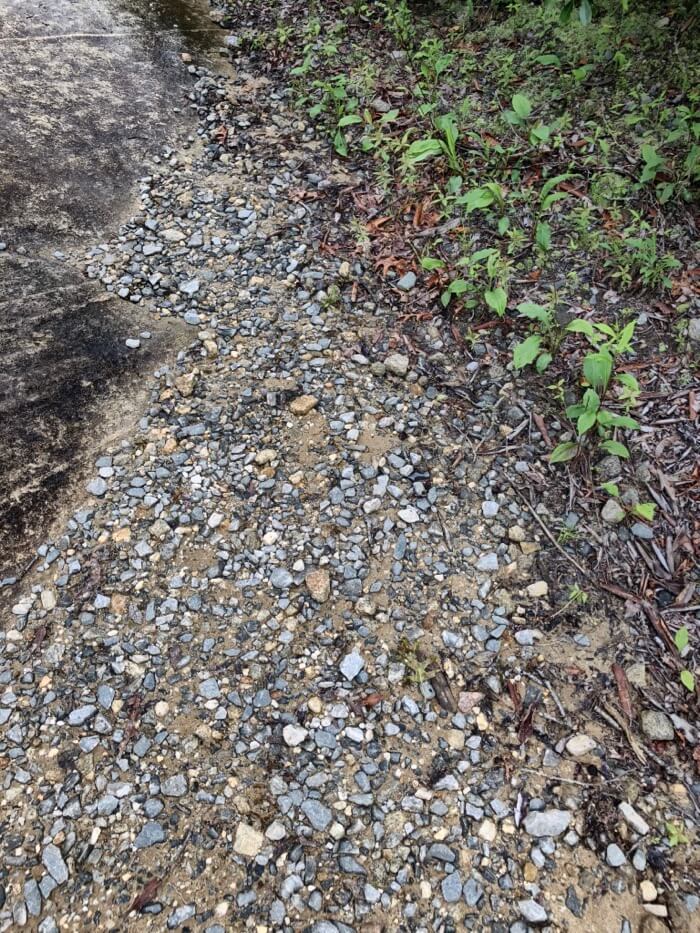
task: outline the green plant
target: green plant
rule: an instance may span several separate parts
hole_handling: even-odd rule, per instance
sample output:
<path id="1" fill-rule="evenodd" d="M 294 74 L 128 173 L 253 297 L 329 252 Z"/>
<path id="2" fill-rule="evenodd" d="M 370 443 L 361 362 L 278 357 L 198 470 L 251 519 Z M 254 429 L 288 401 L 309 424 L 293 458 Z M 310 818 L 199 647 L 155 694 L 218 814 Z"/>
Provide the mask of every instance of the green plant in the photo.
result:
<path id="1" fill-rule="evenodd" d="M 441 296 L 442 306 L 447 307 L 453 297 L 461 297 L 468 293 L 472 295 L 484 289 L 483 296 L 486 303 L 500 317 L 505 313 L 507 302 L 506 286 L 510 267 L 496 248 L 486 248 L 458 260 L 458 265 L 465 270 L 462 277 L 452 280 Z M 465 307 L 474 307 L 477 301 L 473 297 L 465 301 Z"/>
<path id="2" fill-rule="evenodd" d="M 513 364 L 517 370 L 534 363 L 537 371 L 541 373 L 548 367 L 563 338 L 564 333 L 558 323 L 553 309 L 531 302 L 525 302 L 518 305 L 518 314 L 534 323 L 535 327 L 532 333 L 516 345 L 513 351 Z"/>
<path id="3" fill-rule="evenodd" d="M 618 428 L 633 430 L 640 428 L 638 422 L 627 414 L 621 415 L 604 408 L 602 404 L 613 377 L 615 357 L 630 350 L 636 321 L 630 321 L 622 329 L 606 324 L 577 319 L 567 324 L 566 331 L 583 334 L 595 348 L 584 356 L 581 370 L 588 386 L 579 403 L 567 406 L 566 415 L 575 422 L 577 440 L 558 444 L 550 456 L 550 463 L 564 462 L 576 456 L 584 439 L 592 437 L 597 441 L 601 449 L 624 458 L 629 458 L 629 450 L 624 444 L 610 435 Z"/>
<path id="4" fill-rule="evenodd" d="M 386 0 L 380 7 L 383 11 L 386 24 L 389 31 L 399 43 L 402 48 L 412 48 L 415 32 L 415 28 L 411 11 L 406 0 Z"/>
<path id="5" fill-rule="evenodd" d="M 568 601 L 569 604 L 576 604 L 585 605 L 588 601 L 589 598 L 587 593 L 576 584 L 574 584 L 569 588 Z"/>
<path id="6" fill-rule="evenodd" d="M 609 436 L 613 428 L 620 427 L 631 429 L 638 428 L 638 423 L 628 416 L 621 416 L 602 408 L 601 397 L 592 387 L 584 392 L 581 403 L 567 406 L 566 415 L 575 422 L 577 442 L 566 442 L 558 445 L 550 456 L 550 462 L 555 463 L 574 459 L 583 440 L 594 429 L 593 435 L 599 442 L 599 447 L 609 453 L 625 458 L 629 458 L 629 451 L 625 445 Z"/>
<path id="7" fill-rule="evenodd" d="M 422 77 L 433 87 L 437 84 L 443 73 L 447 71 L 454 60 L 455 56 L 453 52 L 446 52 L 442 41 L 436 38 L 424 39 L 414 56 L 419 66 Z"/>
<path id="8" fill-rule="evenodd" d="M 435 659 L 426 657 L 417 644 L 409 642 L 407 638 L 403 637 L 400 640 L 397 653 L 399 658 L 404 664 L 407 670 L 406 677 L 409 682 L 418 685 L 428 681 L 438 673 Z"/>
<path id="9" fill-rule="evenodd" d="M 654 503 L 650 502 L 635 502 L 629 506 L 625 505 L 624 500 L 621 500 L 620 505 L 635 516 L 650 522 L 654 520 L 656 507 Z M 612 498 L 620 498 L 620 490 L 616 483 L 612 482 L 603 482 L 600 487 Z"/>
<path id="10" fill-rule="evenodd" d="M 457 203 L 466 207 L 467 214 L 477 210 L 483 210 L 495 205 L 502 210 L 505 206 L 505 201 L 502 188 L 498 183 L 492 182 L 488 182 L 479 187 L 474 188 L 462 195 L 457 199 Z"/>
<path id="11" fill-rule="evenodd" d="M 450 168 L 455 174 L 460 174 L 462 169 L 461 160 L 457 151 L 459 133 L 454 113 L 449 113 L 437 117 L 434 121 L 434 128 L 442 134 L 442 138 L 433 136 L 414 140 L 408 147 L 403 157 L 405 165 L 413 167 L 419 163 L 441 156 L 446 157 Z"/>
<path id="12" fill-rule="evenodd" d="M 511 105 L 512 109 L 504 111 L 503 116 L 507 123 L 526 134 L 531 145 L 538 145 L 548 142 L 552 131 L 552 126 L 537 122 L 532 119 L 532 104 L 528 97 L 522 94 L 515 94 L 511 99 Z"/>
<path id="13" fill-rule="evenodd" d="M 618 399 L 623 405 L 626 412 L 628 412 L 639 404 L 639 398 L 641 390 L 638 380 L 630 373 L 623 372 L 616 375 L 616 381 L 618 384 Z"/>
<path id="14" fill-rule="evenodd" d="M 667 821 L 665 825 L 667 836 L 668 845 L 673 848 L 678 845 L 685 845 L 689 843 L 689 840 L 686 834 L 683 826 L 679 823 Z"/>
<path id="15" fill-rule="evenodd" d="M 626 245 L 632 248 L 632 265 L 637 271 L 644 285 L 651 288 L 660 287 L 670 290 L 671 284 L 669 273 L 681 268 L 681 264 L 672 254 L 667 252 L 659 256 L 656 233 L 647 233 L 646 235 L 637 237 L 627 237 L 625 241 Z"/>
<path id="16" fill-rule="evenodd" d="M 681 658 L 684 654 L 689 644 L 689 631 L 687 626 L 682 626 L 676 633 L 674 637 L 674 642 Z M 684 687 L 690 692 L 694 692 L 695 688 L 695 680 L 694 675 L 689 669 L 683 669 L 680 673 L 680 680 Z"/>

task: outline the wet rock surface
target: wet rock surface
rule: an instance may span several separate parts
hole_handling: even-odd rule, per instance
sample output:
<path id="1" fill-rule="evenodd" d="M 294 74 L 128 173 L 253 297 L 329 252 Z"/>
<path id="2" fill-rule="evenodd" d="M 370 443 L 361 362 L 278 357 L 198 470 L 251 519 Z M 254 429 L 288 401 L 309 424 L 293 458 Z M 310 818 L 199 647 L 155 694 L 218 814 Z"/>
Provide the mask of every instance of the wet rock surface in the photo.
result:
<path id="1" fill-rule="evenodd" d="M 654 903 L 643 901 L 672 877 L 681 916 L 690 924 L 698 916 L 689 871 L 661 841 L 669 816 L 690 835 L 693 815 L 690 778 L 647 779 L 620 729 L 593 716 L 587 682 L 597 691 L 609 672 L 610 642 L 598 633 L 546 625 L 549 591 L 537 562 L 543 531 L 508 483 L 536 470 L 536 439 L 519 445 L 517 460 L 465 453 L 465 432 L 477 436 L 495 407 L 500 375 L 450 355 L 450 325 L 439 319 L 421 323 L 407 349 L 395 324 L 395 312 L 351 246 L 321 249 L 342 190 L 362 180 L 335 165 L 285 89 L 260 76 L 241 55 L 233 81 L 192 66 L 190 95 L 200 123 L 191 156 L 157 164 L 139 181 L 140 208 L 110 240 L 84 251 L 84 270 L 94 285 L 149 314 L 181 320 L 191 335 L 175 359 L 146 381 L 150 396 L 135 429 L 94 458 L 78 504 L 57 535 L 42 543 L 0 635 L 0 755 L 4 758 L 1 928 L 34 916 L 44 929 L 78 930 L 88 911 L 98 929 L 298 930 L 331 933 L 365 930 L 506 930 L 591 928 L 612 917 L 611 931 L 636 927 Z M 472 408 L 453 404 L 472 393 Z M 130 353 L 147 353 L 146 338 Z"/>
<path id="2" fill-rule="evenodd" d="M 55 512 L 57 500 L 79 476 L 87 453 L 124 428 L 143 406 L 143 391 L 131 377 L 151 371 L 179 344 L 179 329 L 148 320 L 142 311 L 106 296 L 104 290 L 88 283 L 70 251 L 114 229 L 117 218 L 127 216 L 134 199 L 134 185 L 150 151 L 184 133 L 192 123 L 184 96 L 190 80 L 179 56 L 184 38 L 201 51 L 215 47 L 221 38 L 204 5 L 171 0 L 144 5 L 127 0 L 112 4 L 90 0 L 26 3 L 16 0 L 1 0 L 0 5 L 0 151 L 0 537 L 0 581 L 20 574 L 30 554 L 25 545 L 36 544 Z M 142 331 L 151 332 L 145 352 L 134 356 L 130 345 Z"/>

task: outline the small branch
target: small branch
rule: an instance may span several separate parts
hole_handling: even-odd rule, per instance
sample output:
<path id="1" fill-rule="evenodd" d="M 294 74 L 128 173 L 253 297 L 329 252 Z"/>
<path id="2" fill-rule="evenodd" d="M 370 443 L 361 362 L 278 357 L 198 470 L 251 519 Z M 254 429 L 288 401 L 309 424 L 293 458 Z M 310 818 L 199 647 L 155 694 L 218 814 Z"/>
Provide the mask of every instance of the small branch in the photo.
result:
<path id="1" fill-rule="evenodd" d="M 515 486 L 512 486 L 513 490 L 521 501 L 523 502 L 543 530 L 550 541 L 555 547 L 586 579 L 591 580 L 589 572 L 582 567 L 573 557 L 566 552 L 556 540 L 543 521 L 523 495 L 519 491 Z"/>

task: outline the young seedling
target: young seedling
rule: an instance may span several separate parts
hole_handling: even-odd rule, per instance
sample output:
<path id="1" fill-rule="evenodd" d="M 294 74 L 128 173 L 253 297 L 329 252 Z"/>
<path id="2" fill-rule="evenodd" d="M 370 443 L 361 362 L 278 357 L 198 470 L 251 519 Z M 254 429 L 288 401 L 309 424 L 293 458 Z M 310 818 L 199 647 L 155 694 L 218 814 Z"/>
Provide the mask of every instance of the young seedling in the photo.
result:
<path id="1" fill-rule="evenodd" d="M 687 626 L 684 626 L 676 632 L 674 639 L 675 644 L 680 656 L 683 657 L 689 643 L 689 631 Z M 695 680 L 694 675 L 689 669 L 683 669 L 680 673 L 680 680 L 684 687 L 690 692 L 694 692 L 695 688 Z"/>

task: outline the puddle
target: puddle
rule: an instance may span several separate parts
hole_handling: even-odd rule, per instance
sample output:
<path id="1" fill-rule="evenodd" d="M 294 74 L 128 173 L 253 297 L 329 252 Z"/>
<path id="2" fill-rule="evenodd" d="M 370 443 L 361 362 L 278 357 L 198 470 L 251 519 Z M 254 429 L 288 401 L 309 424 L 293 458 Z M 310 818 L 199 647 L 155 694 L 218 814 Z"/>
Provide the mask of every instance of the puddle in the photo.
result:
<path id="1" fill-rule="evenodd" d="M 197 123 L 186 96 L 192 84 L 180 54 L 189 51 L 197 62 L 217 65 L 225 34 L 210 18 L 207 0 L 28 0 L 0 0 L 0 242 L 7 244 L 0 256 L 0 578 L 15 575 L 47 529 L 68 489 L 109 432 L 107 408 L 118 403 L 124 423 L 137 417 L 145 382 L 135 377 L 153 370 L 183 338 L 175 325 L 157 326 L 131 305 L 105 296 L 99 286 L 83 279 L 80 264 L 56 260 L 56 250 L 79 258 L 86 248 L 110 238 L 137 207 L 138 178 L 145 173 L 148 158 L 167 144 L 175 146 Z M 123 340 L 146 327 L 154 333 L 146 351 L 128 353 Z"/>

